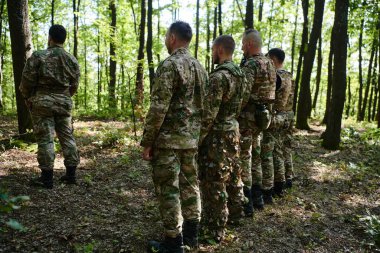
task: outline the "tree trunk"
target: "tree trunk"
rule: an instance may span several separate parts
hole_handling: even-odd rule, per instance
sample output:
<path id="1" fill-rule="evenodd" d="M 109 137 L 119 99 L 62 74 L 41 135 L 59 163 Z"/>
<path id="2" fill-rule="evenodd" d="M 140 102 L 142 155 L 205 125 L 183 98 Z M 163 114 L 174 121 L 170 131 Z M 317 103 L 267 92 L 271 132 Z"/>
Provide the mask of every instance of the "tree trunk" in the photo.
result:
<path id="1" fill-rule="evenodd" d="M 200 8 L 199 4 L 199 0 L 197 0 L 196 11 L 196 35 L 195 48 L 195 52 L 194 54 L 195 58 L 198 58 L 198 54 L 199 40 L 199 8 Z"/>
<path id="2" fill-rule="evenodd" d="M 270 15 L 269 20 L 269 29 L 268 44 L 268 51 L 270 50 L 271 46 L 270 47 L 271 42 L 272 32 L 272 26 L 273 14 L 274 0 L 272 0 L 271 3 Z"/>
<path id="3" fill-rule="evenodd" d="M 97 80 L 97 107 L 98 111 L 100 111 L 101 105 L 101 100 L 102 82 L 101 61 L 100 52 L 100 42 L 101 44 L 100 37 L 100 23 L 98 26 L 97 33 L 98 31 L 97 38 Z M 98 10 L 97 17 L 99 20 L 99 14 L 100 8 L 99 10 L 100 4 L 100 0 L 98 0 L 97 4 Z"/>
<path id="4" fill-rule="evenodd" d="M 308 41 L 308 14 L 309 0 L 300 0 L 302 1 L 303 15 L 304 19 L 302 37 L 300 49 L 299 54 L 299 58 L 297 66 L 297 70 L 295 84 L 294 98 L 293 105 L 293 109 L 294 113 L 296 113 L 298 94 L 298 90 L 300 77 L 302 64 L 305 47 Z"/>
<path id="5" fill-rule="evenodd" d="M 362 116 L 361 114 L 363 95 L 363 83 L 362 64 L 362 48 L 363 42 L 362 44 L 363 39 L 364 21 L 362 18 L 361 23 L 359 37 L 359 43 L 358 47 L 359 51 L 359 91 L 358 104 L 357 117 L 357 121 L 361 121 L 365 118 L 360 116 Z"/>
<path id="6" fill-rule="evenodd" d="M 342 115 L 344 107 L 346 84 L 346 71 L 347 51 L 348 33 L 347 35 L 348 21 L 348 12 L 349 0 L 336 0 L 335 7 L 335 17 L 334 19 L 335 35 L 333 39 L 336 46 L 334 46 L 334 64 L 333 73 L 332 94 L 331 109 L 328 116 L 327 125 L 322 144 L 325 148 L 335 150 L 339 148 L 340 140 L 341 127 Z"/>
<path id="7" fill-rule="evenodd" d="M 330 43 L 330 49 L 328 63 L 328 77 L 327 88 L 326 101 L 325 112 L 324 117 L 322 122 L 323 124 L 327 124 L 327 120 L 329 112 L 331 101 L 332 80 L 333 63 L 333 59 L 334 55 L 333 56 L 334 51 L 333 47 L 334 47 L 333 39 L 335 36 L 334 26 L 332 29 Z"/>
<path id="8" fill-rule="evenodd" d="M 294 71 L 294 66 L 295 50 L 295 46 L 297 30 L 298 18 L 298 12 L 299 0 L 297 0 L 296 7 L 296 13 L 294 29 L 292 37 L 291 57 L 291 72 L 293 75 Z"/>
<path id="9" fill-rule="evenodd" d="M 88 74 L 87 57 L 87 40 L 84 40 L 84 107 L 86 111 L 87 109 L 87 98 L 88 80 Z"/>
<path id="10" fill-rule="evenodd" d="M 214 27 L 213 32 L 213 42 L 216 38 L 217 34 L 217 26 L 218 28 L 217 21 L 218 10 L 216 6 L 214 9 L 214 25 L 213 29 Z M 211 66 L 211 70 L 215 69 L 214 68 L 214 64 L 212 62 Z"/>
<path id="11" fill-rule="evenodd" d="M 262 20 L 263 14 L 262 16 L 263 12 L 264 0 L 260 0 L 259 3 L 259 17 L 258 19 L 260 23 Z"/>
<path id="12" fill-rule="evenodd" d="M 54 14 L 55 4 L 55 0 L 51 0 L 51 25 L 54 25 Z"/>
<path id="13" fill-rule="evenodd" d="M 153 41 L 152 22 L 153 9 L 152 4 L 152 0 L 148 0 L 147 20 L 147 31 L 148 29 L 146 48 L 147 52 L 148 66 L 149 70 L 150 90 L 151 90 L 155 74 L 154 72 L 153 55 L 152 51 Z"/>
<path id="14" fill-rule="evenodd" d="M 109 8 L 111 17 L 110 30 L 111 28 L 110 37 L 110 55 L 109 62 L 110 60 L 109 70 L 109 74 L 110 78 L 108 90 L 109 92 L 108 100 L 110 109 L 116 109 L 117 105 L 116 100 L 115 90 L 116 86 L 116 49 L 115 41 L 116 23 L 117 22 L 116 17 L 117 17 L 116 10 L 115 0 L 110 0 L 109 4 Z"/>
<path id="15" fill-rule="evenodd" d="M 246 7 L 245 24 L 245 29 L 253 29 L 254 25 L 254 9 L 253 0 L 247 0 Z"/>
<path id="16" fill-rule="evenodd" d="M 136 97 L 136 105 L 140 106 L 143 102 L 144 96 L 144 64 L 143 62 L 144 58 L 144 54 L 145 32 L 145 25 L 146 13 L 145 0 L 141 0 L 141 16 L 139 32 L 139 42 L 138 59 L 137 57 L 138 62 L 136 80 L 136 89 L 135 93 Z"/>
<path id="17" fill-rule="evenodd" d="M 219 0 L 218 3 L 218 23 L 219 31 L 219 35 L 222 35 L 223 34 L 222 23 L 222 0 Z"/>
<path id="18" fill-rule="evenodd" d="M 364 120 L 365 116 L 365 112 L 367 107 L 367 104 L 369 93 L 371 82 L 372 76 L 371 78 L 372 72 L 373 61 L 375 50 L 376 52 L 376 38 L 374 38 L 372 46 L 371 51 L 370 59 L 368 68 L 367 81 L 365 89 L 365 92 L 363 100 L 362 107 L 360 111 L 360 119 L 363 120 Z"/>
<path id="19" fill-rule="evenodd" d="M 316 81 L 316 85 L 314 97 L 312 108 L 315 110 L 316 110 L 316 106 L 319 92 L 320 88 L 321 76 L 322 65 L 323 61 L 322 54 L 322 39 L 320 35 L 319 40 L 318 49 L 317 68 Z"/>
<path id="20" fill-rule="evenodd" d="M 313 25 L 310 36 L 310 40 L 307 47 L 304 57 L 303 67 L 298 106 L 298 111 L 297 116 L 296 127 L 300 129 L 310 129 L 308 122 L 308 117 L 310 116 L 311 108 L 311 97 L 310 84 L 311 74 L 313 66 L 318 39 L 321 35 L 321 31 L 323 19 L 324 5 L 325 0 L 315 0 L 315 7 Z"/>
<path id="21" fill-rule="evenodd" d="M 160 15 L 158 12 L 157 17 L 157 40 L 160 41 Z M 157 62 L 158 62 L 162 61 L 160 59 L 160 53 L 157 49 L 157 55 L 156 53 L 157 58 Z M 159 0 L 157 2 L 157 9 L 160 9 L 160 4 Z"/>
<path id="22" fill-rule="evenodd" d="M 136 16 L 134 8 L 133 2 L 132 0 L 128 1 L 130 2 L 130 6 L 131 6 L 132 13 L 134 24 L 134 30 L 136 35 L 138 35 L 137 28 L 137 23 Z"/>
<path id="23" fill-rule="evenodd" d="M 13 70 L 15 87 L 16 101 L 17 105 L 18 125 L 19 134 L 23 134 L 27 132 L 27 129 L 32 129 L 32 123 L 29 111 L 19 90 L 19 86 L 21 81 L 23 69 L 27 59 L 32 55 L 32 48 L 31 35 L 29 26 L 28 7 L 28 0 L 20 0 L 16 1 L 12 0 L 7 0 L 7 1 L 10 34 L 12 52 Z"/>
<path id="24" fill-rule="evenodd" d="M 346 118 L 349 118 L 351 106 L 352 95 L 351 88 L 351 79 L 349 75 L 348 78 L 348 93 L 347 91 L 348 97 L 348 102 L 346 108 Z"/>
<path id="25" fill-rule="evenodd" d="M 78 58 L 78 36 L 79 22 L 79 18 L 78 14 L 80 6 L 80 0 L 73 0 L 73 10 L 74 20 L 73 18 L 74 24 L 74 41 L 73 50 L 73 54 L 75 58 Z"/>
<path id="26" fill-rule="evenodd" d="M 209 2 L 206 2 L 207 10 L 207 30 L 206 47 L 206 52 L 207 52 L 206 56 L 206 60 L 205 64 L 207 72 L 210 72 L 210 64 L 211 66 L 210 59 L 211 61 L 210 52 L 210 39 L 211 35 L 210 24 L 210 7 Z"/>
<path id="27" fill-rule="evenodd" d="M 4 108 L 3 101 L 3 92 L 2 88 L 3 82 L 3 65 L 4 47 L 6 45 L 2 44 L 0 48 L 1 55 L 0 66 L 0 110 L 1 112 Z M 3 30 L 3 24 L 4 12 L 5 0 L 1 0 L 0 15 L 0 44 L 2 40 Z M 4 37 L 6 37 L 6 33 L 4 31 Z"/>
<path id="28" fill-rule="evenodd" d="M 375 49 L 374 64 L 373 70 L 372 77 L 370 81 L 371 88 L 370 97 L 368 108 L 368 121 L 370 122 L 372 119 L 372 114 L 374 113 L 372 110 L 372 104 L 374 100 L 374 96 L 376 85 L 376 75 L 378 59 L 377 54 L 378 56 L 378 50 L 377 46 Z"/>

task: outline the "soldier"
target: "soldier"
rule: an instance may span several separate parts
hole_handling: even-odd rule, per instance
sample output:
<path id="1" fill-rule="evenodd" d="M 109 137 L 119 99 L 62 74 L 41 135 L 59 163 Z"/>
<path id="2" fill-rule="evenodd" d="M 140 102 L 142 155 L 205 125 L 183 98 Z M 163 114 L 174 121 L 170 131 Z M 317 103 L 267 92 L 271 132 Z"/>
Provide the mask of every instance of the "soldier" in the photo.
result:
<path id="1" fill-rule="evenodd" d="M 39 178 L 32 180 L 33 185 L 41 186 L 47 188 L 53 188 L 53 169 L 55 156 L 54 149 L 54 130 L 57 135 L 62 148 L 66 170 L 66 175 L 60 178 L 63 183 L 76 184 L 76 169 L 80 159 L 73 133 L 71 117 L 72 102 L 71 97 L 77 92 L 80 74 L 78 62 L 72 55 L 65 51 L 63 47 L 66 37 L 66 31 L 64 27 L 60 25 L 53 25 L 49 30 L 48 49 L 34 52 L 31 57 L 27 60 L 23 73 L 22 80 L 19 88 L 31 113 L 34 129 L 34 134 L 38 143 L 38 148 L 37 159 L 42 172 Z"/>
<path id="2" fill-rule="evenodd" d="M 242 110 L 239 120 L 241 138 L 240 142 L 241 150 L 241 155 L 242 177 L 244 185 L 244 194 L 250 200 L 245 206 L 245 212 L 247 216 L 251 216 L 253 212 L 252 206 L 258 209 L 263 209 L 264 205 L 262 194 L 263 178 L 270 178 L 270 172 L 266 171 L 262 171 L 260 155 L 261 154 L 260 139 L 261 131 L 269 127 L 270 117 L 270 104 L 275 100 L 275 81 L 276 77 L 275 70 L 272 61 L 261 53 L 262 40 L 258 31 L 253 29 L 249 29 L 244 32 L 242 43 L 242 49 L 244 53 L 244 58 L 241 65 L 251 88 L 250 98 L 248 103 Z M 266 139 L 264 139 L 264 144 L 266 144 Z"/>
<path id="3" fill-rule="evenodd" d="M 197 152 L 200 135 L 205 90 L 208 80 L 206 71 L 196 59 L 191 56 L 188 47 L 192 37 L 191 27 L 185 22 L 177 21 L 170 26 L 166 34 L 165 43 L 170 56 L 159 64 L 152 89 L 150 109 L 146 117 L 145 127 L 141 144 L 144 148 L 143 159 L 152 161 L 153 171 L 153 179 L 159 203 L 159 207 L 165 230 L 165 237 L 164 242 L 148 241 L 148 252 L 183 252 L 183 242 L 190 247 L 194 248 L 198 247 L 198 237 L 199 223 L 201 216 L 201 203 L 198 179 Z"/>
<path id="4" fill-rule="evenodd" d="M 239 150 L 239 127 L 237 118 L 241 110 L 246 83 L 244 74 L 237 64 L 232 62 L 232 57 L 235 47 L 235 41 L 231 36 L 223 35 L 215 39 L 212 48 L 212 59 L 214 64 L 218 64 L 214 71 L 210 73 L 210 84 L 206 98 L 205 105 L 205 111 L 201 136 L 207 135 L 200 148 L 199 154 L 201 186 L 203 198 L 203 220 L 206 226 L 205 233 L 218 243 L 224 238 L 227 220 L 237 223 L 244 214 L 243 209 L 244 196 L 243 191 L 243 185 L 241 179 L 241 170 L 238 162 Z"/>
<path id="5" fill-rule="evenodd" d="M 294 94 L 294 83 L 291 73 L 283 69 L 283 64 L 285 57 L 285 52 L 279 48 L 273 48 L 268 53 L 269 57 L 272 59 L 277 70 L 277 80 L 276 85 L 279 89 L 276 89 L 275 115 L 273 120 L 275 141 L 273 157 L 274 159 L 274 194 L 281 197 L 282 196 L 284 187 L 292 188 L 293 167 L 291 149 L 291 142 L 292 124 L 294 117 L 294 112 L 292 111 Z"/>

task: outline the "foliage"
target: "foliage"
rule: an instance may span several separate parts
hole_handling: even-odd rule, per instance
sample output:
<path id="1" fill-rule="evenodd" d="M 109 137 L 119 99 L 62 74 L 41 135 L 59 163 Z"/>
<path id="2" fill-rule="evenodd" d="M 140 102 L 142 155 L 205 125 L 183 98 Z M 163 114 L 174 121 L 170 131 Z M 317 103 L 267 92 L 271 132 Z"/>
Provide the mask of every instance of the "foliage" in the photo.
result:
<path id="1" fill-rule="evenodd" d="M 26 228 L 16 220 L 12 219 L 7 219 L 3 216 L 21 208 L 20 204 L 21 204 L 26 201 L 28 201 L 31 199 L 27 196 L 21 196 L 11 197 L 5 189 L 0 189 L 0 225 L 5 225 L 10 228 L 16 230 L 24 232 L 26 231 Z M 2 232 L 6 231 L 5 227 L 0 227 L 0 232 Z"/>
<path id="2" fill-rule="evenodd" d="M 376 215 L 371 214 L 367 209 L 367 215 L 362 216 L 359 220 L 360 221 L 362 226 L 365 230 L 365 233 L 369 236 L 369 240 L 366 244 L 372 248 L 376 248 L 380 249 L 380 216 Z"/>

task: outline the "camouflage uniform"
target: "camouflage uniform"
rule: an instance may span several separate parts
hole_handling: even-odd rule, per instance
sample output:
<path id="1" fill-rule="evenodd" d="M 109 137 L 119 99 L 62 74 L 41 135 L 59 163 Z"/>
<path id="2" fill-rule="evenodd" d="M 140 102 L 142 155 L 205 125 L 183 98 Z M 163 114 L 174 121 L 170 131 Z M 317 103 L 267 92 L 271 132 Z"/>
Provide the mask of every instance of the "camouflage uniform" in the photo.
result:
<path id="1" fill-rule="evenodd" d="M 268 178 L 267 172 L 262 170 L 261 165 L 261 160 L 260 155 L 265 158 L 266 156 L 265 152 L 261 152 L 260 141 L 262 130 L 258 128 L 257 123 L 255 120 L 255 113 L 257 105 L 272 103 L 275 98 L 275 82 L 276 78 L 275 69 L 271 60 L 262 54 L 258 54 L 245 60 L 242 64 L 242 68 L 246 75 L 247 80 L 251 87 L 250 97 L 247 105 L 243 109 L 239 119 L 241 139 L 240 141 L 241 153 L 242 179 L 245 186 L 251 188 L 251 186 L 262 186 L 263 177 Z M 263 146 L 267 145 L 267 138 L 262 141 Z"/>
<path id="2" fill-rule="evenodd" d="M 210 87 L 207 94 L 205 104 L 205 116 L 203 120 L 202 136 L 208 133 L 200 148 L 199 155 L 200 176 L 201 180 L 201 187 L 203 198 L 203 207 L 204 221 L 213 238 L 219 241 L 223 239 L 228 216 L 232 221 L 236 221 L 242 217 L 243 213 L 242 207 L 244 202 L 243 185 L 241 179 L 241 171 L 238 160 L 240 148 L 239 145 L 239 127 L 237 119 L 240 112 L 246 88 L 246 82 L 244 74 L 238 66 L 230 61 L 227 61 L 217 66 L 214 71 L 210 74 Z"/>
<path id="3" fill-rule="evenodd" d="M 141 143 L 142 147 L 153 147 L 153 179 L 159 202 L 159 208 L 163 220 L 166 236 L 173 238 L 181 234 L 183 219 L 200 221 L 201 209 L 201 204 L 198 180 L 197 151 L 200 134 L 203 109 L 203 102 L 205 94 L 205 86 L 208 82 L 207 73 L 197 60 L 190 55 L 188 49 L 182 48 L 176 50 L 158 66 L 152 89 L 150 109 L 146 117 L 145 127 Z"/>
<path id="4" fill-rule="evenodd" d="M 75 140 L 73 136 L 73 131 L 71 119 L 72 100 L 70 94 L 74 94 L 78 87 L 80 72 L 77 60 L 60 46 L 54 45 L 45 50 L 37 51 L 27 60 L 23 73 L 21 84 L 19 88 L 23 96 L 31 105 L 30 109 L 32 117 L 34 129 L 34 134 L 38 143 L 38 148 L 37 159 L 41 170 L 53 170 L 55 156 L 54 149 L 54 131 L 56 132 L 63 151 L 64 159 L 64 163 L 66 167 L 79 165 L 80 160 Z"/>

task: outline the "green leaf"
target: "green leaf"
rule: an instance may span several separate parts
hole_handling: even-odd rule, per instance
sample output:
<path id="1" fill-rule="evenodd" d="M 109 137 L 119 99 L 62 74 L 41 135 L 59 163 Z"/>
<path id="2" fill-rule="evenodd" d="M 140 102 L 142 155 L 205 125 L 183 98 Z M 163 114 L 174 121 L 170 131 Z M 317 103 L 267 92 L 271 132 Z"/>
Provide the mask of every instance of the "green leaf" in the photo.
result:
<path id="1" fill-rule="evenodd" d="M 7 223 L 6 221 L 6 225 L 15 230 L 21 231 L 24 232 L 26 231 L 26 228 L 21 224 L 17 221 L 13 219 L 10 219 Z"/>

